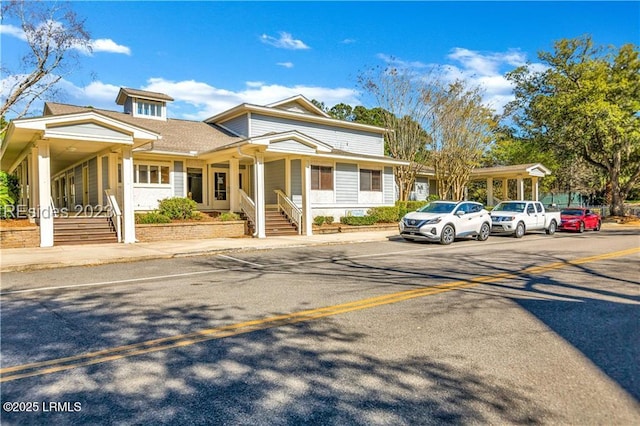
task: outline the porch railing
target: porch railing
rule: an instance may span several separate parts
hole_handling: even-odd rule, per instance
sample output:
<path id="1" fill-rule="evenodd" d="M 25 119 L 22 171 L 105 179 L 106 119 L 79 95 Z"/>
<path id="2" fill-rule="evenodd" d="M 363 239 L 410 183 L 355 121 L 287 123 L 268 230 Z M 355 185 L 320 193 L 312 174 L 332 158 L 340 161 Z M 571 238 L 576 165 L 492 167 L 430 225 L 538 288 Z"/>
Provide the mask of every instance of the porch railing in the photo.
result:
<path id="1" fill-rule="evenodd" d="M 117 201 L 115 195 L 111 194 L 110 190 L 105 190 L 106 199 L 109 208 L 108 211 L 108 215 L 114 224 L 116 229 L 117 239 L 119 243 L 122 242 L 122 233 L 121 229 L 122 223 L 122 214 Z"/>
<path id="2" fill-rule="evenodd" d="M 298 207 L 282 190 L 277 189 L 273 191 L 277 194 L 277 202 L 278 210 L 283 212 L 289 219 L 297 228 L 299 234 L 301 234 L 302 216 L 302 211 Z"/>
<path id="3" fill-rule="evenodd" d="M 239 202 L 241 210 L 253 224 L 255 227 L 256 223 L 256 209 L 254 201 L 241 189 L 239 189 Z"/>

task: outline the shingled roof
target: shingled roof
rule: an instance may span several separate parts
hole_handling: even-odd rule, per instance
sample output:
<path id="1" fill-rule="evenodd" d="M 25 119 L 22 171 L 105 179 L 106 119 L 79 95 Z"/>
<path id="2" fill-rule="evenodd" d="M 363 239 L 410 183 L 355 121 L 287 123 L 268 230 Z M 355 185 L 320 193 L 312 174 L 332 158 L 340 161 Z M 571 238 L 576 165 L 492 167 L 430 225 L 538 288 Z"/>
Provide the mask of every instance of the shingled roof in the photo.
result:
<path id="1" fill-rule="evenodd" d="M 141 98 L 146 99 L 160 101 L 174 101 L 173 98 L 165 94 L 157 92 L 145 91 L 136 89 L 128 88 L 121 88 L 117 96 L 116 101 L 117 105 L 123 105 L 127 97 Z"/>
<path id="2" fill-rule="evenodd" d="M 199 153 L 210 151 L 239 141 L 243 139 L 218 126 L 201 122 L 175 119 L 159 120 L 153 120 L 145 118 L 135 117 L 125 113 L 89 107 L 83 107 L 65 104 L 45 102 L 44 115 L 62 115 L 83 112 L 94 111 L 112 118 L 162 135 L 162 139 L 154 143 L 153 150 L 190 154 L 194 152 Z"/>

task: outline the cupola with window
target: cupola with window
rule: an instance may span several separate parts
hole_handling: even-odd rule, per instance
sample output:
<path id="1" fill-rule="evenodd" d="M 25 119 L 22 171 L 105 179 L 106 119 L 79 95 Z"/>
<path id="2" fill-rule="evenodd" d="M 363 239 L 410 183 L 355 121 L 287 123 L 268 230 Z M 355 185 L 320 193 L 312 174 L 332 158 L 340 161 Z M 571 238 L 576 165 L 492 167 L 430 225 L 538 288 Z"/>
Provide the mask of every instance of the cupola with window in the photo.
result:
<path id="1" fill-rule="evenodd" d="M 116 104 L 124 106 L 124 113 L 137 117 L 160 120 L 167 120 L 167 115 L 166 110 L 167 102 L 173 101 L 174 99 L 165 94 L 128 88 L 121 88 L 116 99 Z"/>

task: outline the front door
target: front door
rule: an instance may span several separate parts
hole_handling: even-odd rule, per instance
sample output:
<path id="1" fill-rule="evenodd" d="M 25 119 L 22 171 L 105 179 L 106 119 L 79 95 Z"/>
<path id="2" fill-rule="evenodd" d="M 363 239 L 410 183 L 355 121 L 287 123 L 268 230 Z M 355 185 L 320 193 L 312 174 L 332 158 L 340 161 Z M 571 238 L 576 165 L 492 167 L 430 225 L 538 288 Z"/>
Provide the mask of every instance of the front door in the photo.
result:
<path id="1" fill-rule="evenodd" d="M 217 210 L 229 210 L 230 206 L 229 195 L 228 169 L 212 169 L 213 185 L 213 198 L 212 207 Z"/>
<path id="2" fill-rule="evenodd" d="M 203 205 L 203 172 L 202 168 L 187 168 L 187 196 L 194 201 L 199 205 Z"/>

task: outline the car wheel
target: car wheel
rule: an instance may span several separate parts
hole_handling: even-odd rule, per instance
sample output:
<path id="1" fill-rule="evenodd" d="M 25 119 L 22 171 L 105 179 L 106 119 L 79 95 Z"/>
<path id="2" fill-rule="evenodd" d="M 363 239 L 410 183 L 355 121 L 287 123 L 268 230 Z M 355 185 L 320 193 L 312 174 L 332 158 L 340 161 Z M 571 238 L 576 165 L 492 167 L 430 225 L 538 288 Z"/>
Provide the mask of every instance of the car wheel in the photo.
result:
<path id="1" fill-rule="evenodd" d="M 455 232 L 454 228 L 450 225 L 445 225 L 442 230 L 441 232 L 440 243 L 444 245 L 448 245 L 452 243 L 454 241 L 455 237 Z"/>
<path id="2" fill-rule="evenodd" d="M 519 222 L 517 225 L 514 233 L 514 237 L 517 238 L 521 238 L 524 236 L 525 232 L 525 226 L 523 222 Z"/>
<path id="3" fill-rule="evenodd" d="M 489 237 L 491 229 L 489 224 L 485 222 L 486 223 L 483 223 L 478 234 L 477 239 L 479 241 L 486 241 Z"/>
<path id="4" fill-rule="evenodd" d="M 546 232 L 548 235 L 552 235 L 556 232 L 557 226 L 555 220 L 552 220 Z"/>
<path id="5" fill-rule="evenodd" d="M 593 229 L 596 231 L 600 231 L 601 227 L 601 223 L 602 222 L 598 221 L 596 227 Z"/>

